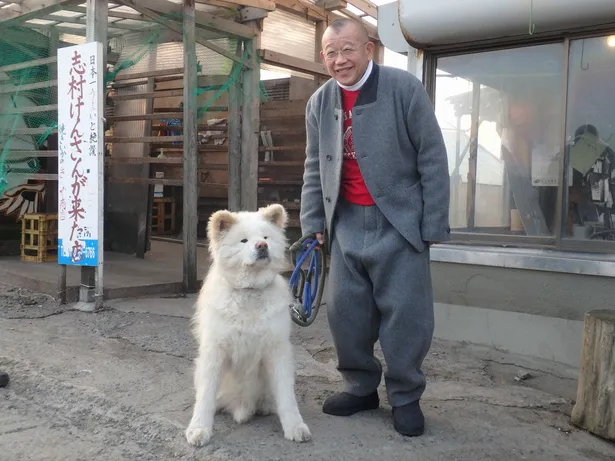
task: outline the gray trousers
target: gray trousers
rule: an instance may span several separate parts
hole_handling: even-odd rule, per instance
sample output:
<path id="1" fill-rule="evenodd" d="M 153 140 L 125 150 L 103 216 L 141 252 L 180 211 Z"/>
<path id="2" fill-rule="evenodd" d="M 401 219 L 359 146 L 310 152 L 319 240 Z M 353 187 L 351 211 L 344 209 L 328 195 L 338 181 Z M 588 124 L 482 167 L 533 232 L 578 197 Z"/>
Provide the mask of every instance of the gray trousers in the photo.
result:
<path id="1" fill-rule="evenodd" d="M 327 307 L 327 314 L 338 358 L 338 368 L 343 378 L 345 392 L 359 396 L 365 396 L 375 391 L 381 382 L 382 365 L 374 355 L 374 344 L 379 339 L 386 363 L 385 382 L 390 406 L 401 406 L 419 399 L 425 388 L 425 378 L 421 370 L 422 363 L 431 345 L 434 327 L 433 300 L 430 269 L 429 248 L 419 254 L 390 223 L 376 206 L 362 206 L 351 204 L 340 198 L 332 226 L 331 259 L 328 283 L 331 297 Z"/>

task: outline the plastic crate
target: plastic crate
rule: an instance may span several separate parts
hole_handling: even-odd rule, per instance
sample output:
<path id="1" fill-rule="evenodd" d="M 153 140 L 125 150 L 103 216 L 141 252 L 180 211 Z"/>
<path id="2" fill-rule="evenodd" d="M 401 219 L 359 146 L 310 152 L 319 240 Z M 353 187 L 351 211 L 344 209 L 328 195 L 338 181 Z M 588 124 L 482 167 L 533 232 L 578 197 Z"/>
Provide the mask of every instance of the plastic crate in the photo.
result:
<path id="1" fill-rule="evenodd" d="M 175 219 L 176 211 L 176 204 L 174 198 L 167 197 L 165 198 L 158 197 L 153 199 L 152 227 L 152 234 L 157 235 L 165 235 L 174 234 L 176 225 Z"/>
<path id="2" fill-rule="evenodd" d="M 57 261 L 58 243 L 58 217 L 57 213 L 34 213 L 32 214 L 25 214 L 22 220 L 21 249 L 21 260 L 31 262 L 50 262 Z"/>

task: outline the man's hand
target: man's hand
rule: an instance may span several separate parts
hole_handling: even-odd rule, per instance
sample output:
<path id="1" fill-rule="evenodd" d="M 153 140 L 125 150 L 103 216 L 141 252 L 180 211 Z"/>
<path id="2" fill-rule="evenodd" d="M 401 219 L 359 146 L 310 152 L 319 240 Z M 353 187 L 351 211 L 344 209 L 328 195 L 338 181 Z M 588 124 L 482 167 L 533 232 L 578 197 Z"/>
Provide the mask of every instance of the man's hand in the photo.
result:
<path id="1" fill-rule="evenodd" d="M 317 241 L 318 241 L 320 245 L 324 245 L 324 237 L 323 233 L 317 233 L 315 234 Z"/>

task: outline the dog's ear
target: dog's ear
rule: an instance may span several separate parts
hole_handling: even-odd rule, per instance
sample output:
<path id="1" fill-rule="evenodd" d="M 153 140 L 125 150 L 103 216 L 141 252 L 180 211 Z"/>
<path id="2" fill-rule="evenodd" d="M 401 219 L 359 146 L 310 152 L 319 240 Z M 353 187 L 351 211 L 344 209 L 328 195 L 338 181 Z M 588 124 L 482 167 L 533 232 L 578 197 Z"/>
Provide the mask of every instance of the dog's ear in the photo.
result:
<path id="1" fill-rule="evenodd" d="M 210 217 L 208 225 L 208 233 L 210 238 L 216 240 L 219 238 L 220 234 L 228 230 L 233 225 L 236 223 L 236 218 L 234 214 L 227 210 L 219 210 L 212 214 Z"/>
<path id="2" fill-rule="evenodd" d="M 272 204 L 265 207 L 259 209 L 259 212 L 269 221 L 281 228 L 285 228 L 288 218 L 287 213 L 285 209 L 282 205 L 278 204 Z"/>

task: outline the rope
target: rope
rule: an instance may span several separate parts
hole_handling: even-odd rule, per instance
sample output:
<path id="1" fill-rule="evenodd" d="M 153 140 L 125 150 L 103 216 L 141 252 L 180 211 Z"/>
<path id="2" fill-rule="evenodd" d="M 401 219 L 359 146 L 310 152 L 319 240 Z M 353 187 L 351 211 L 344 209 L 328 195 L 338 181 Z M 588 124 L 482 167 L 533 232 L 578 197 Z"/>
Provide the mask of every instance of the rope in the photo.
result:
<path id="1" fill-rule="evenodd" d="M 314 234 L 310 234 L 301 238 L 290 247 L 291 257 L 294 268 L 289 282 L 295 301 L 291 306 L 291 317 L 296 324 L 306 327 L 312 324 L 316 318 L 321 302 L 326 274 L 324 249 L 320 248 Z M 308 258 L 310 258 L 307 272 L 301 268 Z"/>

